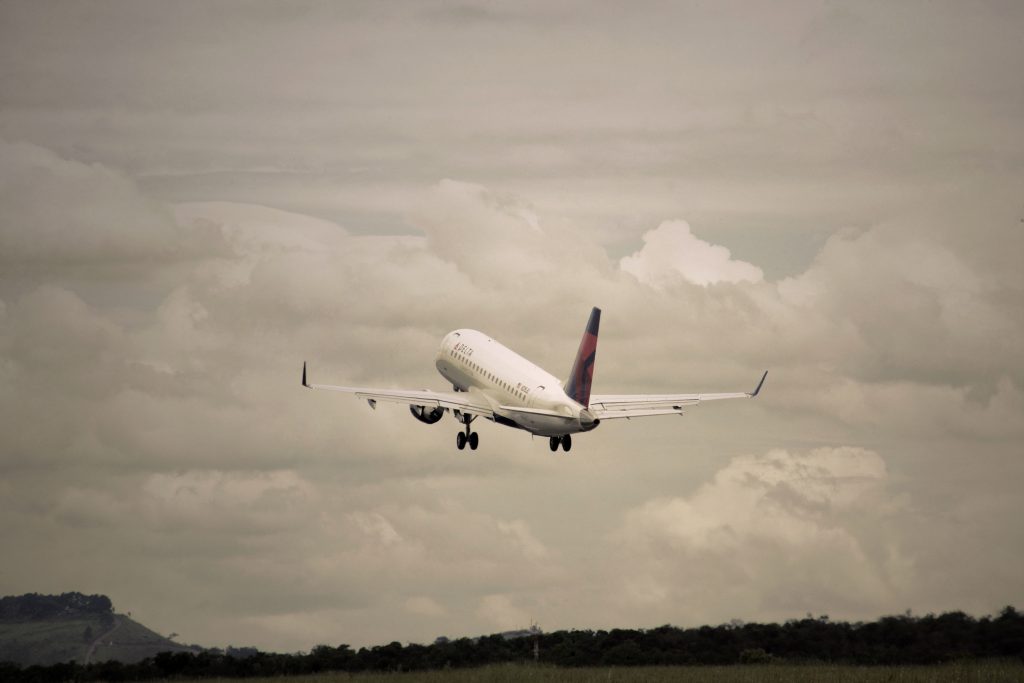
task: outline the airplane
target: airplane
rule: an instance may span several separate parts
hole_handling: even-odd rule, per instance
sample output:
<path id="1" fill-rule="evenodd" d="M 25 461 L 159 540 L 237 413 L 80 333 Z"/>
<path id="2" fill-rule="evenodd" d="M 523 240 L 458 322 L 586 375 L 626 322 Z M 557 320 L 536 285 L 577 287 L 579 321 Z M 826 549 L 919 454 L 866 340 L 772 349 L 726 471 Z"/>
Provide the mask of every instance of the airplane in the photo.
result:
<path id="1" fill-rule="evenodd" d="M 375 410 L 378 401 L 408 404 L 413 417 L 426 424 L 438 423 L 448 410 L 464 428 L 456 437 L 456 448 L 477 450 L 480 436 L 470 426 L 477 417 L 549 438 L 550 450 L 569 452 L 572 446 L 572 435 L 593 430 L 604 420 L 682 414 L 684 408 L 705 401 L 738 398 L 754 398 L 759 394 L 767 375 L 765 371 L 753 392 L 607 395 L 591 393 L 601 310 L 593 307 L 568 378 L 565 383 L 482 332 L 470 329 L 456 329 L 444 337 L 435 359 L 436 370 L 453 386 L 453 391 L 385 389 L 311 384 L 307 381 L 307 366 L 303 362 L 302 387 L 348 393 L 366 401 Z"/>

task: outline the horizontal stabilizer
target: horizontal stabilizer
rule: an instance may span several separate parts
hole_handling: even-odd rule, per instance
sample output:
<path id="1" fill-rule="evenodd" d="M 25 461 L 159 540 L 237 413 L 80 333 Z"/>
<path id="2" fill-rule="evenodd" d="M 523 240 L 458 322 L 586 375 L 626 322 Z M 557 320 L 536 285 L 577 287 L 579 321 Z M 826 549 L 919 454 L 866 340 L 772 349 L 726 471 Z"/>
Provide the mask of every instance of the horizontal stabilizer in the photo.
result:
<path id="1" fill-rule="evenodd" d="M 591 411 L 600 419 L 630 418 L 672 414 L 682 414 L 683 408 L 704 402 L 727 399 L 752 398 L 758 395 L 766 379 L 767 371 L 765 371 L 753 392 L 703 393 L 679 394 L 615 395 L 592 395 L 591 400 Z"/>

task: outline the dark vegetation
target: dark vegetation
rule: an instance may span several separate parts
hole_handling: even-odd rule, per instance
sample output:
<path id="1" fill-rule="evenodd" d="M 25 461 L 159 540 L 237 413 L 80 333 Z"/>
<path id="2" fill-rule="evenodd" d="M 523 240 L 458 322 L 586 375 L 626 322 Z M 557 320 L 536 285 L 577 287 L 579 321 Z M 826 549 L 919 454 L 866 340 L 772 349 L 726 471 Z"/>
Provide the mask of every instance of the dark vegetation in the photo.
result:
<path id="1" fill-rule="evenodd" d="M 21 596 L 0 597 L 0 620 L 34 620 L 51 619 L 57 617 L 102 616 L 113 616 L 113 605 L 106 595 L 85 595 L 76 591 L 57 595 L 26 594 Z"/>
<path id="2" fill-rule="evenodd" d="M 500 635 L 450 640 L 440 638 L 433 645 L 391 644 L 355 650 L 347 645 L 315 647 L 309 654 L 272 654 L 252 650 L 223 653 L 218 651 L 162 653 L 133 664 L 110 661 L 85 666 L 73 663 L 21 668 L 13 664 L 0 664 L 0 681 L 46 683 L 53 681 L 127 681 L 157 679 L 240 678 L 308 674 L 332 671 L 405 671 L 478 667 L 490 664 L 533 661 L 535 642 L 541 663 L 563 667 L 766 664 L 782 662 L 822 662 L 865 665 L 931 664 L 985 658 L 1024 659 L 1024 614 L 1008 606 L 996 616 L 977 619 L 961 612 L 922 616 L 892 616 L 866 623 L 834 622 L 825 617 L 789 621 L 784 624 L 735 623 L 686 629 L 668 626 L 648 630 L 564 631 L 512 639 Z"/>
<path id="3" fill-rule="evenodd" d="M 8 661 L 22 666 L 37 665 L 45 666 L 72 661 L 82 663 L 91 657 L 91 661 L 117 660 L 126 663 L 142 661 L 164 651 L 203 650 L 199 647 L 181 645 L 153 632 L 124 615 L 115 614 L 110 599 L 101 595 L 84 595 L 80 593 L 67 593 L 58 596 L 33 594 L 0 598 L 0 662 Z"/>

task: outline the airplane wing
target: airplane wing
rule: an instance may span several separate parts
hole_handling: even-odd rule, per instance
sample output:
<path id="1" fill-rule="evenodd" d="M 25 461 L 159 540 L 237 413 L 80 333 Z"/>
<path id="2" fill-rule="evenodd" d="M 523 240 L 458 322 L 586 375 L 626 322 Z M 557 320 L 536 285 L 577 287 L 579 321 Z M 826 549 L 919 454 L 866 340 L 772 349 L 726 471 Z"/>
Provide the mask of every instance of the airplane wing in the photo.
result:
<path id="1" fill-rule="evenodd" d="M 630 395 L 591 395 L 589 409 L 595 417 L 602 420 L 677 414 L 682 415 L 684 407 L 698 404 L 703 401 L 756 397 L 761 389 L 767 375 L 766 371 L 753 392 L 676 394 Z"/>
<path id="2" fill-rule="evenodd" d="M 432 407 L 440 407 L 493 419 L 493 409 L 483 396 L 475 392 L 439 392 L 427 390 L 384 389 L 374 388 L 333 386 L 307 383 L 306 363 L 303 367 L 302 385 L 308 389 L 326 390 L 352 394 L 370 404 L 371 408 L 375 408 L 377 401 Z"/>

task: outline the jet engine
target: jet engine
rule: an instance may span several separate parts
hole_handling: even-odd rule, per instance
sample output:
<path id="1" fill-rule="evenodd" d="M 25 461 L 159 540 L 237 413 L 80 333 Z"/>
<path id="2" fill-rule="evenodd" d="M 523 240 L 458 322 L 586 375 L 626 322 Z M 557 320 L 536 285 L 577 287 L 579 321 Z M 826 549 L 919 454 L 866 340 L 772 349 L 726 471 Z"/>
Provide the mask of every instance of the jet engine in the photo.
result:
<path id="1" fill-rule="evenodd" d="M 426 424 L 433 424 L 438 422 L 443 417 L 445 410 L 440 407 L 435 407 L 430 409 L 425 406 L 415 405 L 410 405 L 409 408 L 413 416 L 418 420 Z"/>

